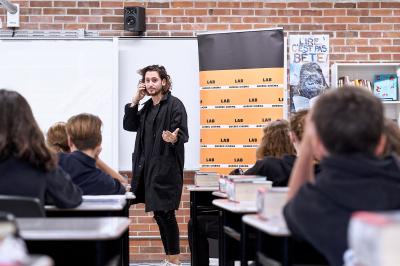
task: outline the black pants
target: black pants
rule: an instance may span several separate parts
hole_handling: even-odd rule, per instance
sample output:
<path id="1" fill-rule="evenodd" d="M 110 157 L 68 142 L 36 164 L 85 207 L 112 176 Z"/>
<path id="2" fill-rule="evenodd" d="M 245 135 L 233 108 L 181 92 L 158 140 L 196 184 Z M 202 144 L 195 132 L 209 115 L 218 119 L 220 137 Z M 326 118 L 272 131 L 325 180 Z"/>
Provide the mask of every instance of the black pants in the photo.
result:
<path id="1" fill-rule="evenodd" d="M 154 217 L 158 225 L 162 241 L 166 255 L 175 255 L 180 254 L 180 249 L 179 228 L 176 219 L 174 210 L 167 211 L 154 211 Z"/>
<path id="2" fill-rule="evenodd" d="M 188 225 L 189 245 L 192 252 L 194 245 L 198 246 L 197 251 L 197 260 L 196 264 L 200 266 L 209 266 L 209 247 L 208 238 L 218 239 L 219 220 L 217 215 L 199 215 L 197 218 L 198 231 L 197 234 L 196 243 L 193 243 L 192 234 L 194 233 L 192 227 L 192 221 L 190 218 Z"/>

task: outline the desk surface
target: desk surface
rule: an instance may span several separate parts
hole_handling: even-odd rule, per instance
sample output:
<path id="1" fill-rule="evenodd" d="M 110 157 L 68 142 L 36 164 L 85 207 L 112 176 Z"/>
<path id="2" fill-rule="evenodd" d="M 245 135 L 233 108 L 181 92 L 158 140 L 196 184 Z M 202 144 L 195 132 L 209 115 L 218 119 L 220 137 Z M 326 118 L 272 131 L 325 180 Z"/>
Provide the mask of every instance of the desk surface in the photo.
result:
<path id="1" fill-rule="evenodd" d="M 219 188 L 214 186 L 204 187 L 206 186 L 201 187 L 193 185 L 188 185 L 187 188 L 188 191 L 215 191 L 219 189 Z"/>
<path id="2" fill-rule="evenodd" d="M 270 235 L 277 236 L 290 236 L 290 233 L 286 225 L 286 223 L 283 217 L 284 216 L 278 215 L 272 216 L 264 220 L 259 218 L 259 216 L 254 214 L 250 214 L 252 215 L 246 215 L 242 217 L 243 222 L 253 227 Z"/>
<path id="3" fill-rule="evenodd" d="M 213 195 L 221 198 L 227 198 L 227 194 L 219 191 L 215 191 L 211 194 Z"/>
<path id="4" fill-rule="evenodd" d="M 17 218 L 17 223 L 20 230 L 21 237 L 25 240 L 109 240 L 117 238 L 121 236 L 123 232 L 127 230 L 130 223 L 129 219 L 124 217 L 104 217 L 100 218 Z"/>
<path id="5" fill-rule="evenodd" d="M 236 202 L 230 201 L 226 199 L 217 199 L 212 202 L 215 206 L 216 206 L 234 213 L 255 213 L 256 211 L 256 203 L 253 201 L 240 202 Z"/>
<path id="6" fill-rule="evenodd" d="M 126 195 L 106 195 L 92 196 L 86 195 L 82 197 L 83 199 L 82 203 L 78 207 L 69 209 L 61 209 L 51 205 L 46 205 L 45 208 L 46 211 L 100 211 L 105 210 L 116 211 L 121 210 L 125 207 L 127 203 L 127 199 L 128 199 Z M 131 197 L 128 198 L 131 199 Z"/>

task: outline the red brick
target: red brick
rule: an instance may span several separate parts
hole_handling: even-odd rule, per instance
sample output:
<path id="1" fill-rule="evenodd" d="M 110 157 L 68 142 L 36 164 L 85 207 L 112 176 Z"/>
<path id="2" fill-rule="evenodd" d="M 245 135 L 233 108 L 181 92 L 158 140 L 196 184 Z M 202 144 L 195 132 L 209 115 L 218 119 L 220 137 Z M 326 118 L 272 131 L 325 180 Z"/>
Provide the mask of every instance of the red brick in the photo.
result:
<path id="1" fill-rule="evenodd" d="M 369 16 L 369 10 L 367 9 L 348 9 L 347 11 L 347 15 L 350 16 Z"/>
<path id="2" fill-rule="evenodd" d="M 300 26 L 300 29 L 303 30 L 307 31 L 322 30 L 323 28 L 323 26 L 322 25 L 310 24 L 304 24 Z"/>
<path id="3" fill-rule="evenodd" d="M 255 15 L 258 16 L 275 16 L 277 15 L 277 11 L 275 10 L 264 9 L 262 10 L 255 10 Z"/>
<path id="4" fill-rule="evenodd" d="M 103 16 L 102 18 L 102 22 L 107 23 L 124 23 L 124 21 L 123 17 L 117 16 Z"/>
<path id="5" fill-rule="evenodd" d="M 382 37 L 393 38 L 400 38 L 400 32 L 383 32 L 382 35 Z"/>
<path id="6" fill-rule="evenodd" d="M 111 29 L 111 25 L 109 24 L 88 24 L 88 30 L 109 30 Z"/>
<path id="7" fill-rule="evenodd" d="M 197 17 L 195 18 L 196 22 L 197 23 L 217 23 L 218 21 L 218 17 Z"/>
<path id="8" fill-rule="evenodd" d="M 335 3 L 334 6 L 334 8 L 347 8 L 351 9 L 352 8 L 356 8 L 356 3 Z"/>
<path id="9" fill-rule="evenodd" d="M 80 29 L 84 28 L 82 29 L 87 29 L 87 25 L 85 24 L 65 24 L 64 27 L 65 30 L 75 30 Z"/>
<path id="10" fill-rule="evenodd" d="M 370 15 L 373 16 L 391 16 L 393 12 L 392 10 L 388 9 L 380 9 L 376 10 L 372 9 L 371 11 L 370 9 Z"/>
<path id="11" fill-rule="evenodd" d="M 371 24 L 370 27 L 371 30 L 376 30 L 387 31 L 392 30 L 394 29 L 393 24 Z"/>
<path id="12" fill-rule="evenodd" d="M 389 54 L 384 54 L 378 53 L 380 54 L 369 54 L 369 59 L 372 60 L 391 60 L 391 55 Z"/>
<path id="13" fill-rule="evenodd" d="M 193 2 L 191 1 L 171 1 L 171 8 L 184 8 L 193 7 Z"/>
<path id="14" fill-rule="evenodd" d="M 261 2 L 241 2 L 241 7 L 244 8 L 263 8 L 263 3 Z"/>
<path id="15" fill-rule="evenodd" d="M 327 9 L 329 10 L 324 10 L 323 15 L 324 16 L 345 16 L 346 14 L 346 10 L 342 9 Z"/>
<path id="16" fill-rule="evenodd" d="M 240 17 L 220 17 L 219 20 L 221 23 L 240 23 L 242 22 L 242 18 Z"/>
<path id="17" fill-rule="evenodd" d="M 332 37 L 330 40 L 330 45 L 333 46 L 340 45 L 344 45 L 345 43 L 345 39 L 339 38 L 341 39 L 335 38 L 333 39 Z"/>
<path id="18" fill-rule="evenodd" d="M 356 51 L 355 46 L 336 46 L 338 47 L 333 47 L 333 52 L 337 52 L 348 53 L 354 52 Z"/>
<path id="19" fill-rule="evenodd" d="M 48 16 L 30 16 L 29 18 L 29 22 L 42 23 L 49 23 L 53 22 L 53 21 L 52 17 Z M 27 22 L 26 20 L 25 22 Z"/>
<path id="20" fill-rule="evenodd" d="M 20 27 L 26 29 L 31 30 L 35 30 L 39 29 L 39 24 L 24 23 L 20 23 Z"/>
<path id="21" fill-rule="evenodd" d="M 182 29 L 182 25 L 180 24 L 160 24 L 159 26 L 159 30 L 180 30 Z"/>
<path id="22" fill-rule="evenodd" d="M 393 55 L 393 60 L 399 61 L 400 59 L 400 54 L 393 54 L 392 57 Z"/>
<path id="23" fill-rule="evenodd" d="M 382 20 L 383 23 L 400 23 L 400 17 L 383 17 Z"/>
<path id="24" fill-rule="evenodd" d="M 381 51 L 384 52 L 394 52 L 399 53 L 400 51 L 400 46 L 383 46 L 382 48 L 381 46 Z"/>
<path id="25" fill-rule="evenodd" d="M 172 22 L 172 17 L 168 17 L 164 16 L 162 17 L 148 17 L 150 23 L 168 23 Z"/>
<path id="26" fill-rule="evenodd" d="M 124 6 L 127 7 L 137 6 L 146 7 L 146 3 L 144 2 L 124 2 Z M 147 14 L 147 9 L 146 12 Z"/>
<path id="27" fill-rule="evenodd" d="M 357 45 L 355 46 L 364 45 L 368 45 L 368 39 L 364 39 L 356 38 L 358 39 L 347 38 L 346 41 L 346 45 Z"/>
<path id="28" fill-rule="evenodd" d="M 114 10 L 112 9 L 90 9 L 90 14 L 93 15 L 112 15 L 114 14 Z"/>
<path id="29" fill-rule="evenodd" d="M 194 23 L 195 19 L 196 18 L 190 17 L 173 17 L 173 23 Z"/>
<path id="30" fill-rule="evenodd" d="M 381 4 L 381 8 L 400 8 L 400 2 L 382 2 Z"/>
<path id="31" fill-rule="evenodd" d="M 283 25 L 284 31 L 299 31 L 300 27 L 299 25 L 295 25 L 291 24 L 292 25 Z M 271 27 L 273 26 L 269 26 L 267 27 Z"/>
<path id="32" fill-rule="evenodd" d="M 265 22 L 265 18 L 259 17 L 245 17 L 244 19 L 243 17 L 243 22 L 246 23 L 263 23 Z"/>
<path id="33" fill-rule="evenodd" d="M 168 2 L 148 2 L 147 4 L 147 8 L 170 8 L 170 6 Z"/>
<path id="34" fill-rule="evenodd" d="M 333 23 L 335 22 L 335 18 L 333 17 L 313 17 L 312 19 L 314 23 Z"/>
<path id="35" fill-rule="evenodd" d="M 111 30 L 124 30 L 124 24 L 111 24 Z"/>
<path id="36" fill-rule="evenodd" d="M 55 16 L 54 18 L 54 22 L 66 22 L 70 23 L 72 22 L 76 23 L 77 21 L 77 17 L 75 16 Z"/>
<path id="37" fill-rule="evenodd" d="M 58 8 L 44 8 L 43 10 L 43 14 L 46 15 L 62 15 L 66 14 L 67 10 L 68 9 Z"/>
<path id="38" fill-rule="evenodd" d="M 78 19 L 78 23 L 101 23 L 102 21 L 102 17 L 98 16 L 79 16 Z"/>
<path id="39" fill-rule="evenodd" d="M 382 37 L 382 32 L 360 32 L 360 37 L 365 38 L 378 38 Z"/>
<path id="40" fill-rule="evenodd" d="M 350 17 L 346 16 L 348 17 L 336 17 L 336 23 L 358 23 L 358 17 Z"/>
<path id="41" fill-rule="evenodd" d="M 217 2 L 217 6 L 221 8 L 239 8 L 240 6 L 240 2 L 236 2 L 229 1 L 225 2 Z"/>
<path id="42" fill-rule="evenodd" d="M 380 7 L 380 3 L 378 2 L 359 2 L 361 3 L 357 3 L 357 8 L 378 8 Z"/>
<path id="43" fill-rule="evenodd" d="M 63 25 L 62 24 L 58 24 L 52 23 L 53 24 L 42 23 L 44 24 L 39 24 L 39 29 L 44 30 L 61 30 L 63 29 Z"/>
<path id="44" fill-rule="evenodd" d="M 299 16 L 300 14 L 299 10 L 278 10 L 278 16 Z"/>
<path id="45" fill-rule="evenodd" d="M 333 31 L 345 31 L 347 29 L 347 25 L 343 24 L 324 24 L 324 30 Z"/>
<path id="46" fill-rule="evenodd" d="M 371 39 L 370 41 L 370 45 L 382 46 L 383 45 L 389 45 L 393 42 L 389 39 Z M 400 40 L 398 44 L 399 46 L 400 44 Z M 396 45 L 395 43 L 392 44 Z"/>
<path id="47" fill-rule="evenodd" d="M 311 17 L 291 17 L 289 20 L 290 23 L 303 23 L 303 24 L 307 23 L 311 23 L 312 19 Z"/>
<path id="48" fill-rule="evenodd" d="M 255 12 L 254 10 L 248 9 L 233 9 L 232 11 L 232 15 L 237 15 L 250 16 L 254 16 Z"/>
<path id="49" fill-rule="evenodd" d="M 356 31 L 340 31 L 336 32 L 336 37 L 342 38 L 357 37 L 359 36 L 359 33 Z"/>
<path id="50" fill-rule="evenodd" d="M 67 14 L 72 15 L 89 15 L 89 9 L 67 9 Z"/>
<path id="51" fill-rule="evenodd" d="M 322 10 L 301 10 L 301 16 L 322 16 L 323 13 Z"/>
<path id="52" fill-rule="evenodd" d="M 309 8 L 309 3 L 305 2 L 290 2 L 288 3 L 287 4 L 287 8 L 299 8 L 297 9 L 305 8 Z"/>
<path id="53" fill-rule="evenodd" d="M 183 30 L 188 30 L 199 31 L 206 30 L 206 24 L 201 24 L 197 23 L 195 24 L 183 24 L 182 27 Z"/>
<path id="54" fill-rule="evenodd" d="M 216 7 L 217 3 L 216 5 L 216 2 L 199 2 L 195 1 L 194 4 L 196 8 L 209 8 Z"/>
<path id="55" fill-rule="evenodd" d="M 77 2 L 75 1 L 54 1 L 54 7 L 75 7 L 77 6 Z"/>
<path id="56" fill-rule="evenodd" d="M 274 26 L 271 24 L 254 24 L 253 27 L 254 29 L 269 28 Z"/>
<path id="57" fill-rule="evenodd" d="M 382 18 L 380 17 L 360 17 L 359 20 L 360 23 L 380 23 L 382 22 Z"/>
<path id="58" fill-rule="evenodd" d="M 266 2 L 265 4 L 264 2 L 264 7 L 267 8 L 283 9 L 286 8 L 286 4 L 284 3 L 272 3 Z"/>
<path id="59" fill-rule="evenodd" d="M 230 30 L 248 30 L 253 28 L 251 24 L 231 24 L 230 26 Z M 185 205 L 184 205 L 184 207 L 189 207 Z"/>
<path id="60" fill-rule="evenodd" d="M 270 18 L 266 18 L 266 22 L 271 23 L 272 23 L 275 24 L 273 23 L 280 24 L 278 23 L 287 24 L 288 22 L 288 18 L 286 17 L 268 17 Z"/>
<path id="61" fill-rule="evenodd" d="M 194 33 L 190 32 L 184 32 L 180 31 L 174 32 L 176 31 L 171 31 L 170 34 L 172 36 L 183 37 L 190 36 L 194 36 Z"/>
<path id="62" fill-rule="evenodd" d="M 348 30 L 353 30 L 357 31 L 364 30 L 368 30 L 370 29 L 370 25 L 368 24 L 348 24 L 347 26 Z"/>
<path id="63" fill-rule="evenodd" d="M 42 9 L 40 8 L 23 8 L 25 9 L 20 9 L 20 14 L 23 15 L 41 15 L 42 13 Z M 3 11 L 5 16 L 5 9 L 1 9 L 0 11 Z M 3 20 L 5 20 L 5 17 L 3 17 Z"/>
<path id="64" fill-rule="evenodd" d="M 229 9 L 209 9 L 208 11 L 208 15 L 217 15 L 215 16 L 221 15 L 219 16 L 224 15 L 231 15 L 231 10 Z"/>
<path id="65" fill-rule="evenodd" d="M 185 15 L 192 16 L 206 16 L 208 14 L 208 10 L 206 9 L 186 9 L 185 11 Z"/>
<path id="66" fill-rule="evenodd" d="M 375 53 L 379 52 L 379 48 L 374 46 L 359 46 L 361 47 L 357 47 L 357 52 L 360 53 Z"/>
<path id="67" fill-rule="evenodd" d="M 146 16 L 160 16 L 161 14 L 161 9 L 146 9 Z"/>
<path id="68" fill-rule="evenodd" d="M 227 30 L 229 29 L 229 25 L 227 24 L 208 24 L 207 26 L 206 24 L 207 30 L 216 31 L 223 30 Z"/>
<path id="69" fill-rule="evenodd" d="M 346 54 L 345 56 L 346 60 L 352 61 L 361 60 L 368 60 L 368 54 Z"/>
<path id="70" fill-rule="evenodd" d="M 339 53 L 341 54 L 336 54 L 332 53 L 331 52 L 330 57 L 331 62 L 337 60 L 344 60 L 345 58 L 345 54 Z"/>
<path id="71" fill-rule="evenodd" d="M 100 5 L 99 1 L 78 1 L 78 7 L 99 7 Z"/>
<path id="72" fill-rule="evenodd" d="M 165 9 L 161 10 L 161 12 L 164 17 L 165 15 L 170 16 L 183 16 L 184 14 L 184 10 L 182 9 Z"/>
<path id="73" fill-rule="evenodd" d="M 52 7 L 53 5 L 52 6 L 52 1 L 30 1 L 30 7 Z"/>
<path id="74" fill-rule="evenodd" d="M 108 8 L 106 7 L 115 8 L 122 8 L 123 6 L 123 2 L 115 1 L 102 1 L 101 3 L 100 1 L 101 7 Z"/>
<path id="75" fill-rule="evenodd" d="M 333 3 L 327 2 L 321 2 L 319 3 L 311 3 L 311 8 L 331 8 L 333 7 Z"/>

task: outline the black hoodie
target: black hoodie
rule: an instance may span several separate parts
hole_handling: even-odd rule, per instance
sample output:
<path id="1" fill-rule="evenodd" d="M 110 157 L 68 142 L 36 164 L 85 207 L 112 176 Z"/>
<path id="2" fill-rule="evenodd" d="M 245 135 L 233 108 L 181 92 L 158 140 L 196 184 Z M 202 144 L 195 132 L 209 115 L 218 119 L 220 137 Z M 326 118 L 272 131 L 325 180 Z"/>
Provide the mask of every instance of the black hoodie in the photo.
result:
<path id="1" fill-rule="evenodd" d="M 343 265 L 343 254 L 347 247 L 347 229 L 352 212 L 361 210 L 374 211 L 400 209 L 400 170 L 396 159 L 391 156 L 382 160 L 364 155 L 357 154 L 346 156 L 330 156 L 321 162 L 321 171 L 318 175 L 314 184 L 308 183 L 302 186 L 297 194 L 284 208 L 284 215 L 289 229 L 294 237 L 308 241 L 325 256 L 331 265 L 338 266 Z"/>

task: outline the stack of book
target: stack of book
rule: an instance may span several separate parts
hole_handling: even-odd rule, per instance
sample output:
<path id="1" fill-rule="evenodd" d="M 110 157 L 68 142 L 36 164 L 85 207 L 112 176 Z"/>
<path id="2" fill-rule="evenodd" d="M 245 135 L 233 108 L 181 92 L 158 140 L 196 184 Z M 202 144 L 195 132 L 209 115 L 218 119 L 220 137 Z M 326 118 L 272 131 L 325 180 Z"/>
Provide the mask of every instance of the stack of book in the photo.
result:
<path id="1" fill-rule="evenodd" d="M 257 213 L 261 219 L 266 219 L 272 216 L 281 215 L 281 210 L 282 212 L 287 197 L 288 187 L 274 187 L 270 188 L 262 188 L 258 189 L 257 193 L 256 200 Z"/>
<path id="2" fill-rule="evenodd" d="M 348 236 L 349 246 L 353 251 L 357 262 L 364 266 L 400 266 L 400 254 L 399 250 L 400 244 L 400 211 L 394 212 L 383 212 L 379 213 L 365 212 L 356 212 L 352 217 L 349 225 Z"/>
<path id="3" fill-rule="evenodd" d="M 219 185 L 219 180 L 220 176 L 218 173 L 214 172 L 196 172 L 194 178 L 194 182 L 196 186 L 203 187 L 218 187 Z"/>
<path id="4" fill-rule="evenodd" d="M 226 182 L 226 192 L 228 199 L 234 201 L 238 202 L 247 201 L 255 201 L 257 196 L 257 190 L 260 188 L 272 188 L 272 181 L 267 181 L 265 176 L 248 176 L 244 175 L 239 177 L 233 178 L 228 178 Z"/>

